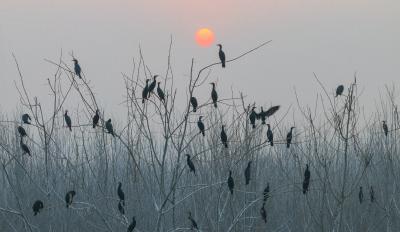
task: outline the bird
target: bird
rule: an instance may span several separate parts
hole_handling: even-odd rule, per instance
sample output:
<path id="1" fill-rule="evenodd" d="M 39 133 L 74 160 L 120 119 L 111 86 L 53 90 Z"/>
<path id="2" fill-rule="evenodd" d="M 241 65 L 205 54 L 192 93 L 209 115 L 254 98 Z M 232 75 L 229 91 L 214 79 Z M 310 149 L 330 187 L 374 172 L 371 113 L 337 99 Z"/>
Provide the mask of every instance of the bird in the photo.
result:
<path id="1" fill-rule="evenodd" d="M 163 91 L 160 87 L 160 82 L 158 82 L 157 88 L 157 92 L 158 96 L 163 103 L 165 100 L 165 95 Z"/>
<path id="2" fill-rule="evenodd" d="M 122 184 L 120 181 L 118 184 L 117 192 L 118 198 L 119 196 L 120 202 L 123 203 L 121 204 L 125 206 L 125 195 L 122 189 Z"/>
<path id="3" fill-rule="evenodd" d="M 211 97 L 215 108 L 217 108 L 217 105 L 218 95 L 215 88 L 215 83 L 213 82 L 209 84 L 213 85 L 212 86 Z"/>
<path id="4" fill-rule="evenodd" d="M 121 201 L 119 201 L 118 204 L 118 209 L 121 214 L 124 215 L 125 213 L 124 207 L 121 203 Z"/>
<path id="5" fill-rule="evenodd" d="M 344 86 L 343 85 L 339 85 L 336 90 L 336 96 L 335 97 L 339 96 L 340 94 L 341 96 L 344 90 Z"/>
<path id="6" fill-rule="evenodd" d="M 188 218 L 191 222 L 191 230 L 195 229 L 198 230 L 198 226 L 196 222 L 193 218 L 191 214 L 191 212 L 189 212 L 189 214 Z"/>
<path id="7" fill-rule="evenodd" d="M 292 132 L 295 127 L 291 127 L 290 130 L 290 131 L 287 135 L 286 140 L 287 144 L 287 148 L 290 148 L 291 143 L 292 139 Z"/>
<path id="8" fill-rule="evenodd" d="M 31 124 L 30 120 L 31 122 L 31 116 L 30 118 L 29 114 L 24 114 L 23 113 L 22 118 L 23 123 L 27 124 Z"/>
<path id="9" fill-rule="evenodd" d="M 135 217 L 132 217 L 132 220 L 129 226 L 128 227 L 127 232 L 133 232 L 134 228 L 135 230 L 136 225 L 136 221 Z"/>
<path id="10" fill-rule="evenodd" d="M 219 58 L 221 62 L 222 66 L 222 68 L 225 68 L 225 65 L 226 61 L 225 63 L 226 57 L 225 59 L 225 54 L 222 50 L 222 46 L 221 44 L 217 44 L 217 45 L 219 48 Z"/>
<path id="11" fill-rule="evenodd" d="M 251 171 L 251 165 L 252 161 L 249 161 L 246 168 L 245 169 L 244 174 L 245 178 L 245 182 L 247 186 L 248 185 L 250 181 Z"/>
<path id="12" fill-rule="evenodd" d="M 18 126 L 18 128 L 17 129 L 21 137 L 27 136 L 27 134 L 25 130 L 22 126 Z"/>
<path id="13" fill-rule="evenodd" d="M 203 122 L 202 121 L 202 117 L 204 116 L 199 116 L 199 118 L 197 123 L 198 129 L 199 127 L 200 132 L 204 137 L 205 135 L 205 127 Z"/>
<path id="14" fill-rule="evenodd" d="M 233 195 L 234 185 L 234 181 L 232 177 L 232 172 L 233 171 L 229 170 L 229 174 L 228 181 L 227 181 L 229 189 L 231 193 L 231 195 Z"/>
<path id="15" fill-rule="evenodd" d="M 148 84 L 149 80 L 150 79 L 146 79 L 146 84 L 144 88 L 143 87 L 142 96 L 142 103 L 144 104 L 146 99 L 148 98 L 149 88 Z"/>
<path id="16" fill-rule="evenodd" d="M 94 129 L 98 124 L 100 118 L 99 114 L 99 110 L 97 109 L 94 116 L 93 115 L 92 121 L 92 125 Z"/>
<path id="17" fill-rule="evenodd" d="M 308 191 L 310 179 L 310 176 L 311 174 L 309 170 L 309 166 L 310 165 L 306 164 L 306 169 L 304 173 L 303 188 L 303 194 L 306 194 Z"/>
<path id="18" fill-rule="evenodd" d="M 257 107 L 253 106 L 251 112 L 249 116 L 249 119 L 253 129 L 256 128 L 255 122 L 257 117 L 257 113 L 253 110 Z"/>
<path id="19" fill-rule="evenodd" d="M 273 140 L 273 132 L 272 132 L 270 124 L 267 124 L 268 129 L 267 131 L 267 135 L 268 141 L 272 147 L 274 145 Z"/>
<path id="20" fill-rule="evenodd" d="M 362 204 L 364 197 L 363 193 L 363 189 L 362 186 L 360 186 L 359 191 L 358 197 L 359 199 L 360 204 Z"/>
<path id="21" fill-rule="evenodd" d="M 262 219 L 266 224 L 267 222 L 267 216 L 265 208 L 265 204 L 263 204 L 260 210 L 260 214 Z"/>
<path id="22" fill-rule="evenodd" d="M 72 203 L 73 201 L 73 199 L 76 193 L 74 190 L 70 190 L 72 191 L 68 191 L 65 196 L 66 207 L 68 208 Z"/>
<path id="23" fill-rule="evenodd" d="M 260 109 L 261 107 L 260 113 L 257 114 L 257 119 L 261 119 L 262 123 L 262 124 L 266 124 L 266 113 L 267 112 L 263 111 L 263 107 L 261 105 Z"/>
<path id="24" fill-rule="evenodd" d="M 34 214 L 35 217 L 39 212 L 40 214 L 40 210 L 44 208 L 44 205 L 42 201 L 40 200 L 36 200 L 33 205 L 32 207 Z"/>
<path id="25" fill-rule="evenodd" d="M 112 123 L 111 124 L 111 119 L 109 119 L 106 121 L 105 128 L 106 126 L 107 133 L 111 134 L 114 138 L 115 136 Z"/>
<path id="26" fill-rule="evenodd" d="M 195 167 L 193 163 L 189 154 L 186 154 L 187 160 L 187 164 L 190 170 L 190 172 L 192 172 L 196 175 Z"/>
<path id="27" fill-rule="evenodd" d="M 277 106 L 273 106 L 268 109 L 265 113 L 266 118 L 267 117 L 270 117 L 274 114 L 280 109 L 280 105 L 275 105 Z"/>
<path id="28" fill-rule="evenodd" d="M 197 111 L 198 103 L 196 98 L 192 96 L 190 99 L 190 102 L 193 108 L 193 112 L 196 112 Z"/>
<path id="29" fill-rule="evenodd" d="M 383 130 L 386 137 L 388 134 L 388 127 L 386 123 L 386 121 L 382 121 L 383 124 L 382 125 Z"/>
<path id="30" fill-rule="evenodd" d="M 21 136 L 20 143 L 21 149 L 23 150 L 23 154 L 29 154 L 27 155 L 31 156 L 31 152 L 29 148 L 26 144 L 23 143 L 22 137 Z"/>
<path id="31" fill-rule="evenodd" d="M 155 89 L 156 85 L 157 81 L 156 83 L 156 77 L 157 79 L 158 75 L 154 75 L 153 77 L 153 81 L 152 82 L 149 86 L 148 89 L 148 97 L 150 97 L 150 95 L 153 91 Z"/>
<path id="32" fill-rule="evenodd" d="M 220 133 L 221 140 L 223 144 L 225 147 L 226 148 L 228 148 L 227 137 L 224 127 L 224 125 L 222 125 L 221 135 Z"/>
<path id="33" fill-rule="evenodd" d="M 267 183 L 267 186 L 265 188 L 263 192 L 263 199 L 264 205 L 269 197 L 269 194 L 270 190 L 269 183 Z"/>
<path id="34" fill-rule="evenodd" d="M 370 202 L 373 203 L 375 199 L 374 190 L 372 186 L 370 186 Z"/>
<path id="35" fill-rule="evenodd" d="M 77 59 L 74 58 L 72 61 L 74 62 L 74 70 L 76 75 L 81 79 L 82 79 L 81 74 L 81 68 L 79 64 Z"/>
<path id="36" fill-rule="evenodd" d="M 64 116 L 64 118 L 68 128 L 69 128 L 70 131 L 72 131 L 72 124 L 71 119 L 68 114 L 68 110 L 66 110 Z"/>

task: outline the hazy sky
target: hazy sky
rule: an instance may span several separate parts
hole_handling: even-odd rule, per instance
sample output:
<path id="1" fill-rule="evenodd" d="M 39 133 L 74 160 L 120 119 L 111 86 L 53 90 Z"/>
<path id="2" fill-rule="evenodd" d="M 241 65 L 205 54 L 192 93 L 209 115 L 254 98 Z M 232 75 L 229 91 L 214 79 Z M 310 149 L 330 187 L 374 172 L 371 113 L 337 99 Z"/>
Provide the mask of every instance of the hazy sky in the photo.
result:
<path id="1" fill-rule="evenodd" d="M 121 72 L 130 73 L 132 58 L 138 56 L 138 45 L 142 46 L 147 63 L 153 73 L 165 74 L 167 54 L 170 35 L 174 38 L 173 55 L 174 72 L 178 83 L 187 81 L 191 58 L 196 58 L 196 68 L 218 60 L 217 47 L 213 45 L 208 48 L 199 47 L 194 40 L 194 32 L 201 27 L 210 27 L 215 33 L 217 42 L 222 43 L 228 59 L 267 40 L 274 40 L 268 46 L 237 62 L 228 64 L 226 69 L 214 68 L 210 80 L 218 80 L 217 86 L 221 97 L 228 97 L 231 90 L 242 91 L 248 96 L 248 100 L 264 105 L 279 104 L 286 106 L 295 102 L 294 87 L 304 104 L 310 104 L 320 90 L 312 75 L 314 71 L 332 92 L 338 83 L 349 84 L 357 70 L 360 85 L 364 90 L 363 98 L 372 105 L 387 84 L 398 83 L 400 71 L 400 1 L 390 0 L 253 0 L 249 1 L 217 0 L 190 1 L 186 0 L 145 1 L 131 0 L 70 0 L 66 1 L 44 0 L 0 0 L 0 106 L 2 110 L 13 111 L 19 100 L 13 83 L 18 77 L 11 53 L 16 53 L 31 93 L 44 102 L 49 92 L 46 81 L 55 71 L 54 66 L 45 62 L 44 58 L 56 60 L 63 48 L 66 62 L 71 60 L 67 53 L 72 51 L 79 60 L 86 76 L 90 79 L 103 106 L 110 111 L 117 112 L 123 108 L 117 105 L 123 100 L 123 83 Z M 200 91 L 204 100 L 209 97 L 209 85 Z M 68 101 L 66 107 L 76 102 Z"/>

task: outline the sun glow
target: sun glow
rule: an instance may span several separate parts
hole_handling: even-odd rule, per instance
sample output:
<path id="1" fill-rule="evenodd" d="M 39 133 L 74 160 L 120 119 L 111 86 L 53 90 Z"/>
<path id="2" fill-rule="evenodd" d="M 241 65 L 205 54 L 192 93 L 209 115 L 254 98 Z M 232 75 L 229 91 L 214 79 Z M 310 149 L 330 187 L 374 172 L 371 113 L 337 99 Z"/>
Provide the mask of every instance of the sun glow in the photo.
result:
<path id="1" fill-rule="evenodd" d="M 210 29 L 206 28 L 202 28 L 197 31 L 195 37 L 197 44 L 198 44 L 203 47 L 207 47 L 211 45 L 214 41 L 214 34 Z"/>

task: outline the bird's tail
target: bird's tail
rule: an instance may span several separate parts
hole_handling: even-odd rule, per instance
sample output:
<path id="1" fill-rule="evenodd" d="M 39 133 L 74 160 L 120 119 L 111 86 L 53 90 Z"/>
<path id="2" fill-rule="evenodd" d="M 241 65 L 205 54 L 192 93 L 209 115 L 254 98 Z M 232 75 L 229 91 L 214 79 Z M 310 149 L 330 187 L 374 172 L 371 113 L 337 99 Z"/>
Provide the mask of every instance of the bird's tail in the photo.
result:
<path id="1" fill-rule="evenodd" d="M 78 74 L 79 78 L 82 79 L 81 74 Z"/>
<path id="2" fill-rule="evenodd" d="M 256 128 L 255 124 L 252 124 L 252 128 L 255 129 Z"/>
<path id="3" fill-rule="evenodd" d="M 205 135 L 205 132 L 204 131 L 201 132 L 204 138 Z"/>
<path id="4" fill-rule="evenodd" d="M 214 107 L 217 108 L 217 102 L 214 102 Z"/>
<path id="5" fill-rule="evenodd" d="M 225 62 L 222 62 L 222 68 L 225 68 Z"/>
<path id="6" fill-rule="evenodd" d="M 93 130 L 96 126 L 96 124 L 93 124 Z"/>
<path id="7" fill-rule="evenodd" d="M 70 127 L 69 128 L 69 129 L 72 133 L 72 128 Z"/>
<path id="8" fill-rule="evenodd" d="M 290 148 L 290 143 L 287 143 L 287 148 Z"/>
<path id="9" fill-rule="evenodd" d="M 34 216 L 38 215 L 37 214 L 36 210 L 34 213 Z"/>
<path id="10" fill-rule="evenodd" d="M 225 148 L 228 148 L 228 145 L 226 141 L 224 144 Z"/>
<path id="11" fill-rule="evenodd" d="M 274 146 L 274 145 L 273 141 L 270 141 L 270 146 Z"/>
<path id="12" fill-rule="evenodd" d="M 198 109 L 194 107 L 193 110 L 193 112 L 196 112 L 197 110 Z"/>

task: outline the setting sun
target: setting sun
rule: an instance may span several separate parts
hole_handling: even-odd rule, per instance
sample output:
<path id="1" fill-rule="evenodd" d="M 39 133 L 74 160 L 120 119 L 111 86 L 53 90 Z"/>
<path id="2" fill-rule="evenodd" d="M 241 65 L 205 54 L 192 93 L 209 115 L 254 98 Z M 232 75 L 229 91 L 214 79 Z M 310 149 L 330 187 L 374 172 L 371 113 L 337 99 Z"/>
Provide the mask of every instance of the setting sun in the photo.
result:
<path id="1" fill-rule="evenodd" d="M 206 28 L 202 28 L 197 31 L 195 37 L 196 41 L 200 46 L 207 47 L 211 45 L 214 41 L 214 34 L 210 29 Z"/>

